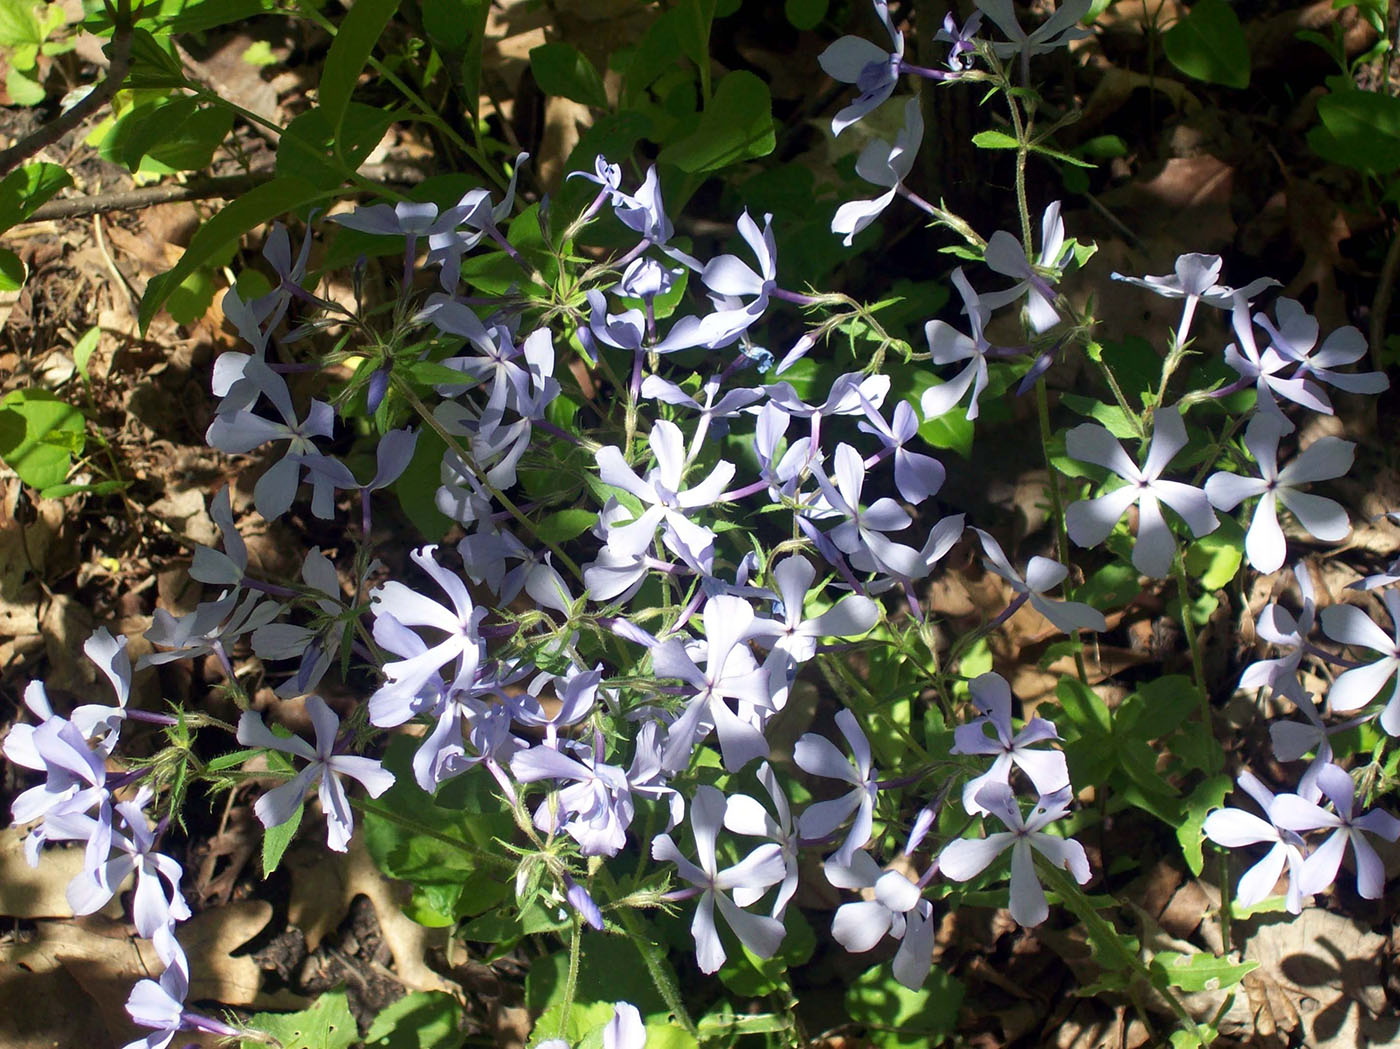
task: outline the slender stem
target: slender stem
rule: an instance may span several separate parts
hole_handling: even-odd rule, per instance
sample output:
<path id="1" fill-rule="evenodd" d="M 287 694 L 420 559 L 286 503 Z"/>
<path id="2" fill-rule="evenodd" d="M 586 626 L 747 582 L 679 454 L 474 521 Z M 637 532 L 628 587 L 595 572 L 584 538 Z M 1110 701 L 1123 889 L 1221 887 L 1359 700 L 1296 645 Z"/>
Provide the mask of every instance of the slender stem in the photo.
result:
<path id="1" fill-rule="evenodd" d="M 664 953 L 641 926 L 633 909 L 625 906 L 617 909 L 616 914 L 627 936 L 642 957 L 654 985 L 678 1024 L 687 1032 L 698 1039 L 699 1030 L 685 1005 L 677 982 L 665 963 Z M 599 869 L 599 877 L 610 890 L 616 890 L 617 885 L 605 866 Z"/>
<path id="2" fill-rule="evenodd" d="M 1214 739 L 1213 722 L 1209 694 L 1199 642 L 1191 615 L 1189 592 L 1189 579 L 1186 572 L 1183 556 L 1179 548 L 1174 555 L 1174 566 L 1177 583 L 1182 628 L 1186 635 L 1192 662 L 1194 680 L 1201 699 L 1201 721 L 1206 732 Z M 1224 757 L 1218 747 L 1212 751 L 1210 772 L 1218 772 Z"/>
<path id="3" fill-rule="evenodd" d="M 1072 911 L 1085 927 L 1090 939 L 1108 956 L 1105 960 L 1109 967 L 1129 970 L 1149 985 L 1157 989 L 1178 1019 L 1183 1029 L 1196 1035 L 1204 1045 L 1208 1042 L 1200 1028 L 1173 989 L 1169 987 L 1158 987 L 1152 980 L 1151 970 L 1139 957 L 1124 944 L 1121 934 L 1098 913 L 1085 893 L 1059 867 L 1043 858 L 1039 853 L 1034 853 L 1037 873 L 1059 896 L 1062 903 Z"/>
<path id="4" fill-rule="evenodd" d="M 569 962 L 557 1034 L 558 1038 L 565 1038 L 577 988 L 582 936 L 580 918 L 575 914 L 570 943 Z"/>

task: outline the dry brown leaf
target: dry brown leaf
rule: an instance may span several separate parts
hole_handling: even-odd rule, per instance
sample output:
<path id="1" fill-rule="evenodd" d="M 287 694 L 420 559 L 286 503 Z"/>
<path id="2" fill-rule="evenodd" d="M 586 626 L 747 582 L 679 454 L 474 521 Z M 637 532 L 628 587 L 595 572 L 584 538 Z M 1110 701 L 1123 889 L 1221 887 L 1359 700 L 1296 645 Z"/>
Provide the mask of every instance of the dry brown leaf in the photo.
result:
<path id="1" fill-rule="evenodd" d="M 303 931 L 309 950 L 314 951 L 324 937 L 342 922 L 354 897 L 365 894 L 374 906 L 384 940 L 393 955 L 397 979 L 410 991 L 457 991 L 456 986 L 429 967 L 424 960 L 430 948 L 445 943 L 447 930 L 421 927 L 403 913 L 402 904 L 408 897 L 408 886 L 385 876 L 374 864 L 359 838 L 353 839 L 348 852 L 327 858 L 324 849 L 302 844 L 290 851 L 284 863 L 292 874 L 292 889 L 288 905 L 288 921 Z"/>
<path id="2" fill-rule="evenodd" d="M 0 915 L 27 919 L 72 917 L 72 910 L 66 899 L 66 886 L 84 867 L 84 850 L 80 848 L 50 848 L 43 854 L 39 868 L 31 868 L 24 857 L 23 846 L 24 835 L 19 829 L 11 827 L 0 830 Z M 121 916 L 121 904 L 115 898 L 101 913 L 114 918 Z"/>

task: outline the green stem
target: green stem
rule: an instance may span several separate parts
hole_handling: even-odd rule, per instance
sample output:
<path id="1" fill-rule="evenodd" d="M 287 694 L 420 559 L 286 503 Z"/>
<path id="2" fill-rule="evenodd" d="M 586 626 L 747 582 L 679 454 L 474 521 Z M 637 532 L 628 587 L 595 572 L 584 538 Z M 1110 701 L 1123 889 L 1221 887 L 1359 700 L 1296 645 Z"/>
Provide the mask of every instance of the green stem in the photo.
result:
<path id="1" fill-rule="evenodd" d="M 633 909 L 620 906 L 615 913 L 628 937 L 643 959 L 653 983 L 675 1020 L 685 1031 L 698 1040 L 699 1030 L 684 1004 L 678 984 L 666 966 L 664 955 L 656 943 L 651 940 L 639 923 Z M 616 883 L 605 866 L 599 870 L 599 877 L 611 891 L 617 889 Z"/>
<path id="2" fill-rule="evenodd" d="M 1149 966 L 1124 944 L 1121 934 L 1099 914 L 1082 889 L 1057 866 L 1035 852 L 1036 871 L 1045 883 L 1059 895 L 1061 901 L 1083 924 L 1090 940 L 1096 944 L 1105 957 L 1106 966 L 1111 969 L 1128 970 L 1159 992 L 1177 1018 L 1183 1029 L 1193 1034 L 1205 1045 L 1209 1040 L 1171 987 L 1154 984 Z"/>
<path id="3" fill-rule="evenodd" d="M 556 1037 L 565 1038 L 577 988 L 580 957 L 581 953 L 581 921 L 576 915 L 573 924 L 569 955 L 569 963 L 566 979 L 564 995 Z"/>

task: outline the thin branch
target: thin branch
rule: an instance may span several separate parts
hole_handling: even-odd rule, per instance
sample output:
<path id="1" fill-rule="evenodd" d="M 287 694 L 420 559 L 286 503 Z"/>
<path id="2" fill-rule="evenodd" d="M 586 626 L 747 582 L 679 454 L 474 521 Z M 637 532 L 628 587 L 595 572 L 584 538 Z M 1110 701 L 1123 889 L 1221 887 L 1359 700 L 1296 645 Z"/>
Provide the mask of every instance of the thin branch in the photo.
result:
<path id="1" fill-rule="evenodd" d="M 131 0 L 120 0 L 115 20 L 109 67 L 105 79 L 93 88 L 81 101 L 49 123 L 42 126 L 12 146 L 0 152 L 0 177 L 6 175 L 26 160 L 79 126 L 90 116 L 110 101 L 120 88 L 128 72 L 132 43 Z"/>
<path id="2" fill-rule="evenodd" d="M 217 198 L 232 199 L 273 178 L 271 170 L 244 175 L 214 177 L 191 181 L 185 184 L 172 184 L 121 190 L 49 202 L 35 211 L 25 222 L 75 218 L 113 211 L 134 211 L 166 203 Z"/>

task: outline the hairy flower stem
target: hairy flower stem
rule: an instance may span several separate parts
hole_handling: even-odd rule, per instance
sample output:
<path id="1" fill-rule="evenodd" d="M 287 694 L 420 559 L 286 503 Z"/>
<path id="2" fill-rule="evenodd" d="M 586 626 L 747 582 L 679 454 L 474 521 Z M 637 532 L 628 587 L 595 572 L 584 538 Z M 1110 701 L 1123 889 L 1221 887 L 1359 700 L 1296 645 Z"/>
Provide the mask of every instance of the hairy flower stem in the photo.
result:
<path id="1" fill-rule="evenodd" d="M 631 908 L 619 907 L 616 912 L 619 920 L 627 936 L 643 959 L 653 984 L 678 1024 L 688 1033 L 699 1040 L 699 1030 L 685 1005 L 677 982 L 666 966 L 664 952 L 648 935 Z M 615 893 L 617 888 L 616 882 L 606 867 L 601 867 L 598 872 L 598 878 L 608 890 Z"/>
<path id="2" fill-rule="evenodd" d="M 1195 1036 L 1203 1046 L 1211 1041 L 1191 1015 L 1175 991 L 1170 986 L 1160 987 L 1154 982 L 1148 965 L 1124 944 L 1121 934 L 1097 912 L 1092 902 L 1082 889 L 1057 866 L 1039 854 L 1034 853 L 1036 868 L 1042 879 L 1060 898 L 1060 902 L 1079 918 L 1089 938 L 1097 947 L 1106 968 L 1129 972 L 1158 992 L 1176 1016 L 1183 1030 Z"/>
<path id="3" fill-rule="evenodd" d="M 581 951 L 581 919 L 575 914 L 572 924 L 572 934 L 570 939 L 569 962 L 566 978 L 563 1001 L 561 1006 L 557 1037 L 565 1038 L 576 993 Z"/>

